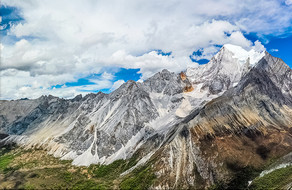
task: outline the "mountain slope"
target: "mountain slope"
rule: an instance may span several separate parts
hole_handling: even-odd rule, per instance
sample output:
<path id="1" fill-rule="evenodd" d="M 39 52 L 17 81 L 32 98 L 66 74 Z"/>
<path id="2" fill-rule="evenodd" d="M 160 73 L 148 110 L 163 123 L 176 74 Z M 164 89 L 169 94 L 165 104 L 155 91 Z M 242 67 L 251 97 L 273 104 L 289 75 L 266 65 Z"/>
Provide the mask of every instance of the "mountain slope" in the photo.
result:
<path id="1" fill-rule="evenodd" d="M 172 140 L 160 149 L 160 153 L 157 157 L 157 161 L 154 165 L 157 171 L 160 180 L 154 185 L 165 188 L 176 188 L 181 187 L 186 188 L 192 186 L 196 187 L 209 186 L 217 182 L 223 181 L 226 183 L 230 182 L 234 173 L 234 164 L 237 168 L 244 168 L 248 166 L 259 168 L 265 165 L 269 159 L 283 156 L 292 151 L 292 122 L 291 89 L 288 93 L 287 90 L 292 81 L 291 75 L 292 71 L 285 63 L 279 59 L 274 58 L 267 54 L 264 58 L 260 60 L 255 67 L 240 80 L 237 86 L 228 90 L 221 96 L 207 103 L 203 108 L 196 111 L 192 118 L 183 122 L 177 127 L 179 131 L 174 134 L 170 133 Z M 275 72 L 275 70 L 281 70 L 281 72 Z"/>

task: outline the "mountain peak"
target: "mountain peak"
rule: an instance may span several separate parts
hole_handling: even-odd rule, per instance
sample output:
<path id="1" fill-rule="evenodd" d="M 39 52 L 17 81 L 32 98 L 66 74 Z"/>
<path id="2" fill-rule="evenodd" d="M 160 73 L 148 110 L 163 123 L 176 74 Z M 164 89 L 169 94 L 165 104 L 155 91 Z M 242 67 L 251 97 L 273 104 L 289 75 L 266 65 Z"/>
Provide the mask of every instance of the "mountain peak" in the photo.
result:
<path id="1" fill-rule="evenodd" d="M 171 73 L 169 70 L 165 69 L 164 69 L 160 72 L 163 73 Z"/>
<path id="2" fill-rule="evenodd" d="M 191 83 L 195 85 L 201 84 L 201 87 L 196 89 L 200 92 L 208 89 L 211 94 L 224 91 L 237 84 L 243 75 L 249 71 L 255 64 L 265 56 L 265 51 L 259 52 L 254 49 L 246 50 L 242 47 L 230 44 L 225 44 L 217 54 L 211 59 L 209 63 L 193 68 L 188 68 L 186 74 Z"/>
<path id="3" fill-rule="evenodd" d="M 248 59 L 251 65 L 255 65 L 261 58 L 265 56 L 265 51 L 256 51 L 256 50 L 252 48 L 252 49 L 248 51 L 241 47 L 236 45 L 230 44 L 224 44 L 222 48 L 218 54 L 221 54 L 223 51 L 225 55 L 226 54 L 225 51 L 231 52 L 233 54 L 232 57 L 233 58 L 237 59 L 239 64 L 245 64 Z"/>

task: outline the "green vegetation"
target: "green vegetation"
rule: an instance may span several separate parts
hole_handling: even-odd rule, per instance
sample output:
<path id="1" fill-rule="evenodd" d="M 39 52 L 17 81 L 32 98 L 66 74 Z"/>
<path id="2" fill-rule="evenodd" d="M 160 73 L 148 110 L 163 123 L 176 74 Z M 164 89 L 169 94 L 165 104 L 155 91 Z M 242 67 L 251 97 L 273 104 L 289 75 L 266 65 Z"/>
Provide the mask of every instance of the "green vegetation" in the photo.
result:
<path id="1" fill-rule="evenodd" d="M 49 155 L 43 150 L 24 150 L 18 147 L 14 150 L 2 148 L 0 151 L 0 179 L 6 179 L 0 183 L 0 189 L 14 189 L 18 188 L 25 189 L 92 189 L 100 190 L 109 189 L 147 189 L 155 182 L 156 177 L 151 166 L 151 162 L 146 165 L 138 167 L 128 174 L 121 176 L 120 174 L 136 165 L 139 155 L 135 154 L 130 160 L 118 160 L 108 165 L 92 165 L 89 167 L 77 167 L 72 165 L 70 161 L 60 160 Z M 226 185 L 226 182 L 219 182 L 209 189 L 247 189 L 248 181 L 255 179 L 250 187 L 252 189 L 282 189 L 288 184 L 292 182 L 292 166 L 276 170 L 260 178 L 257 177 L 263 168 L 258 169 L 248 166 L 242 166 L 235 162 L 233 163 L 226 163 L 226 167 L 233 172 L 233 178 Z M 197 180 L 203 180 L 198 177 Z M 194 170 L 195 174 L 198 171 Z"/>
<path id="2" fill-rule="evenodd" d="M 122 168 L 126 161 L 122 160 L 117 160 L 112 163 L 108 165 L 99 165 L 94 167 L 92 171 L 95 177 L 100 178 L 108 176 L 116 177 L 114 176 L 124 170 Z"/>
<path id="3" fill-rule="evenodd" d="M 250 187 L 250 189 L 284 189 L 285 185 L 286 185 L 292 182 L 292 166 L 287 166 L 287 167 L 279 169 L 276 170 L 270 173 L 263 176 L 264 177 L 259 177 L 254 180 Z"/>
<path id="4" fill-rule="evenodd" d="M 0 170 L 2 170 L 2 171 L 7 169 L 8 166 L 12 161 L 14 157 L 13 155 L 3 155 L 5 156 L 1 156 L 0 159 Z"/>
<path id="5" fill-rule="evenodd" d="M 120 174 L 127 170 L 136 165 L 138 159 L 138 155 L 136 154 L 135 154 L 128 160 L 122 160 L 122 159 L 114 161 L 114 162 L 108 165 L 92 165 L 89 167 L 89 171 L 93 174 L 94 177 L 101 178 L 105 178 L 114 179 L 118 177 L 119 175 Z"/>
<path id="6" fill-rule="evenodd" d="M 73 174 L 67 171 L 59 174 L 60 178 L 63 178 L 66 183 L 71 183 L 73 180 Z"/>
<path id="7" fill-rule="evenodd" d="M 31 190 L 37 189 L 35 187 L 35 186 L 29 183 L 28 183 L 24 186 L 24 189 Z"/>
<path id="8" fill-rule="evenodd" d="M 104 184 L 99 184 L 92 180 L 80 180 L 78 181 L 74 184 L 73 189 L 89 189 L 104 190 L 108 189 L 110 188 L 103 185 Z"/>
<path id="9" fill-rule="evenodd" d="M 153 183 L 156 178 L 156 177 L 151 169 L 151 167 L 149 166 L 143 166 L 143 167 L 135 169 L 130 175 L 121 182 L 120 187 L 120 188 L 125 190 L 132 189 L 148 189 Z"/>
<path id="10" fill-rule="evenodd" d="M 10 153 L 9 154 L 10 150 L 11 149 L 3 148 L 0 150 L 0 172 L 2 172 L 6 173 L 14 169 L 10 167 L 9 168 L 9 164 L 13 161 L 14 157 L 14 155 Z"/>
<path id="11" fill-rule="evenodd" d="M 132 188 L 133 184 L 138 187 L 148 187 L 154 177 L 155 177 L 149 168 L 147 169 L 134 170 L 134 174 L 131 173 L 126 176 L 120 176 L 120 174 L 136 165 L 139 155 L 135 154 L 130 160 L 118 160 L 108 165 L 92 165 L 89 167 L 77 167 L 72 165 L 70 161 L 64 161 L 47 154 L 46 151 L 39 149 L 31 149 L 27 150 L 19 148 L 15 148 L 14 150 L 3 148 L 5 149 L 0 149 L 0 178 L 5 180 L 0 182 L 0 189 L 55 189 L 96 189 L 98 190 L 118 188 L 123 181 L 123 187 L 131 186 Z M 144 185 L 135 185 L 143 182 L 147 183 Z M 128 176 L 132 178 L 130 180 L 126 180 Z M 133 181 L 133 176 L 136 176 Z"/>

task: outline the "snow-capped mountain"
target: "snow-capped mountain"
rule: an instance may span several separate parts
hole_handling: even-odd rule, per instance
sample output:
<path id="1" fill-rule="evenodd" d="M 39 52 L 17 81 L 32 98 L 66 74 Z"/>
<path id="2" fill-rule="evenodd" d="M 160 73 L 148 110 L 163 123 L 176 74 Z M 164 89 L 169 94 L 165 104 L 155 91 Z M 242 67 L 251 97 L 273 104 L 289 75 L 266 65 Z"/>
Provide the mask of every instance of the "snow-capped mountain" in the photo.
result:
<path id="1" fill-rule="evenodd" d="M 143 82 L 128 81 L 110 94 L 100 93 L 83 96 L 79 95 L 69 100 L 51 96 L 43 96 L 34 100 L 28 100 L 0 101 L 0 133 L 5 134 L 0 144 L 15 142 L 27 148 L 36 147 L 44 148 L 51 154 L 62 159 L 71 159 L 75 165 L 108 164 L 119 159 L 128 159 L 138 152 L 139 160 L 134 168 L 151 161 L 152 166 L 159 180 L 152 186 L 160 188 L 195 187 L 200 188 L 209 186 L 219 181 L 226 181 L 231 174 L 226 163 L 233 159 L 244 165 L 255 165 L 264 163 L 266 159 L 256 152 L 259 146 L 269 147 L 271 155 L 280 155 L 291 151 L 292 139 L 291 133 L 292 121 L 292 70 L 280 59 L 272 56 L 266 52 L 247 51 L 240 47 L 227 44 L 207 63 L 178 74 L 163 70 Z M 283 139 L 278 142 L 275 137 Z M 244 150 L 244 156 L 240 156 L 242 152 Z"/>
<path id="2" fill-rule="evenodd" d="M 225 44 L 221 49 L 210 61 L 208 64 L 202 65 L 195 68 L 191 68 L 187 69 L 186 74 L 193 85 L 193 86 L 199 90 L 209 90 L 209 93 L 216 94 L 236 85 L 244 74 L 248 72 L 265 54 L 265 52 L 257 52 L 253 49 L 247 51 L 242 48 L 241 47 L 229 44 Z"/>

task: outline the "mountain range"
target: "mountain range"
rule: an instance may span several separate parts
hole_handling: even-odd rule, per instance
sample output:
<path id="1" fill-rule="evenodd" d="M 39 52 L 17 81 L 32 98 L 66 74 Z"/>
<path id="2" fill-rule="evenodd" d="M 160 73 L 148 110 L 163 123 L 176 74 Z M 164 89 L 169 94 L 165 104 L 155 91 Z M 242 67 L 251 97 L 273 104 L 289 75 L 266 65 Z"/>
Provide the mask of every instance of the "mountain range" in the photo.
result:
<path id="1" fill-rule="evenodd" d="M 126 176 L 136 169 L 147 165 L 155 176 L 149 187 L 162 189 L 191 188 L 199 189 L 215 187 L 231 188 L 242 183 L 247 186 L 248 181 L 238 181 L 237 175 L 239 171 L 245 171 L 250 167 L 258 169 L 264 167 L 273 160 L 286 158 L 292 150 L 292 70 L 279 58 L 274 57 L 267 52 L 247 51 L 238 46 L 226 44 L 220 50 L 207 64 L 188 69 L 178 74 L 167 70 L 163 70 L 143 82 L 128 81 L 109 94 L 100 92 L 96 94 L 79 95 L 72 99 L 65 99 L 52 96 L 42 96 L 38 99 L 0 100 L 0 147 L 15 144 L 26 149 L 43 149 L 49 154 L 62 160 L 72 160 L 72 164 L 77 166 L 108 165 L 118 160 L 135 160 L 134 164 L 119 175 Z M 292 161 L 287 158 L 284 163 Z"/>

